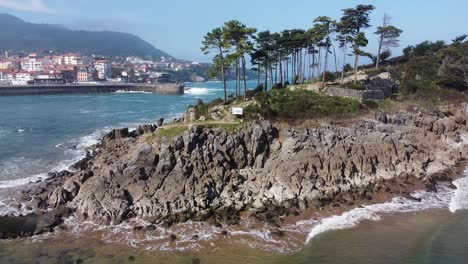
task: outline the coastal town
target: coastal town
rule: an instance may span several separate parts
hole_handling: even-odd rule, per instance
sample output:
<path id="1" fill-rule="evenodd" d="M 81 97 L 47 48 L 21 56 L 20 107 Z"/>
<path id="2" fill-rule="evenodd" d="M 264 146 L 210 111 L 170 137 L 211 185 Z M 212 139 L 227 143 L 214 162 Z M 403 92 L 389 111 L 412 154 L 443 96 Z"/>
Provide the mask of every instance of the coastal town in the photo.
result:
<path id="1" fill-rule="evenodd" d="M 160 57 L 159 59 L 155 60 L 144 59 L 139 57 L 114 57 L 90 56 L 77 53 L 62 53 L 54 51 L 47 51 L 39 53 L 19 52 L 5 52 L 0 55 L 0 86 L 49 85 L 78 84 L 115 83 L 157 83 L 178 82 L 171 73 L 175 73 L 201 65 L 197 62 L 177 61 L 171 58 Z M 203 81 L 201 78 L 197 81 Z"/>

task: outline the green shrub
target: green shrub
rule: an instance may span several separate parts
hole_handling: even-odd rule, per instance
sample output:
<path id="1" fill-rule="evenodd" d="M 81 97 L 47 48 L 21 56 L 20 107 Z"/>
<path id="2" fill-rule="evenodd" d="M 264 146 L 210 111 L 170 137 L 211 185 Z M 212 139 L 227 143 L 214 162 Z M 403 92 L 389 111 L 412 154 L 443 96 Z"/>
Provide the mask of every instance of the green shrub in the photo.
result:
<path id="1" fill-rule="evenodd" d="M 358 115 L 362 109 L 362 106 L 358 100 L 347 98 L 329 96 L 310 91 L 299 89 L 293 91 L 285 89 L 281 90 L 273 90 L 267 93 L 262 93 L 255 97 L 257 104 L 246 107 L 246 115 L 250 118 L 255 118 L 258 113 L 265 118 L 296 119 L 305 119 L 325 117 L 348 117 Z"/>
<path id="2" fill-rule="evenodd" d="M 293 79 L 293 85 L 297 85 L 298 84 L 299 76 L 300 75 L 295 75 Z"/>
<path id="3" fill-rule="evenodd" d="M 363 100 L 362 102 L 367 108 L 371 109 L 375 109 L 379 108 L 379 104 L 376 101 L 372 100 Z"/>
<path id="4" fill-rule="evenodd" d="M 274 90 L 283 89 L 283 87 L 282 83 L 276 83 L 278 84 L 274 84 L 272 88 Z"/>
<path id="5" fill-rule="evenodd" d="M 350 81 L 351 82 L 347 82 L 342 85 L 342 87 L 349 89 L 358 90 L 366 90 L 366 89 L 363 84 L 362 82 L 358 82 Z"/>

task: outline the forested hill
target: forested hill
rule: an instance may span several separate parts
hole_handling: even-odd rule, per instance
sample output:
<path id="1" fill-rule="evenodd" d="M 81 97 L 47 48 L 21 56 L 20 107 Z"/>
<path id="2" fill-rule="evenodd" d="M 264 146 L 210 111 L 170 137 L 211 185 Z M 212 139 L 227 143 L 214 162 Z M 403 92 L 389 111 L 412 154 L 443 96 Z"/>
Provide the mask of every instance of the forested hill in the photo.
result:
<path id="1" fill-rule="evenodd" d="M 35 24 L 26 22 L 19 18 L 8 14 L 0 14 L 0 51 L 17 50 L 27 50 L 31 51 L 48 50 L 59 50 L 65 52 L 77 52 L 85 54 L 95 54 L 107 56 L 134 56 L 171 57 L 166 53 L 154 47 L 154 46 L 135 35 L 124 33 L 108 31 L 97 31 L 71 30 L 61 26 L 46 24 Z"/>

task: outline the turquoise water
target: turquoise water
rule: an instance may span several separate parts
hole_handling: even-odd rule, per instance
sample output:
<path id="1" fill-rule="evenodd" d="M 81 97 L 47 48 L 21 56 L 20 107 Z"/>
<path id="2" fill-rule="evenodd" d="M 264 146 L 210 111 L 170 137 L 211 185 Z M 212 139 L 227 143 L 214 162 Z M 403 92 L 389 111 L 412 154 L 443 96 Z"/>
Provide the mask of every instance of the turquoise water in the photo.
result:
<path id="1" fill-rule="evenodd" d="M 135 128 L 138 124 L 149 123 L 154 123 L 156 119 L 162 117 L 170 121 L 184 112 L 188 105 L 197 103 L 197 99 L 208 101 L 223 96 L 221 83 L 209 82 L 192 84 L 188 82 L 187 87 L 193 87 L 184 95 L 161 95 L 137 93 L 125 93 L 74 95 L 23 96 L 5 97 L 0 97 L 0 187 L 15 185 L 26 183 L 31 179 L 42 176 L 52 170 L 66 169 L 71 163 L 84 155 L 84 149 L 95 142 L 106 132 L 113 128 L 122 127 Z M 234 92 L 235 83 L 229 82 L 229 89 L 230 93 Z M 249 83 L 253 88 L 256 83 Z"/>

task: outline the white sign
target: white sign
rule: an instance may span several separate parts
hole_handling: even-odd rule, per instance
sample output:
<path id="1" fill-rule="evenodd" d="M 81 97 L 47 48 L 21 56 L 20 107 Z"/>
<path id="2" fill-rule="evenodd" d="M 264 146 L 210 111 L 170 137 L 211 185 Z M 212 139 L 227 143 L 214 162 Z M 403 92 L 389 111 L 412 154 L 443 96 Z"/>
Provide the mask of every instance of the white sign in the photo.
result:
<path id="1" fill-rule="evenodd" d="M 243 116 L 243 108 L 241 108 L 233 107 L 232 110 L 232 114 L 234 115 Z"/>

